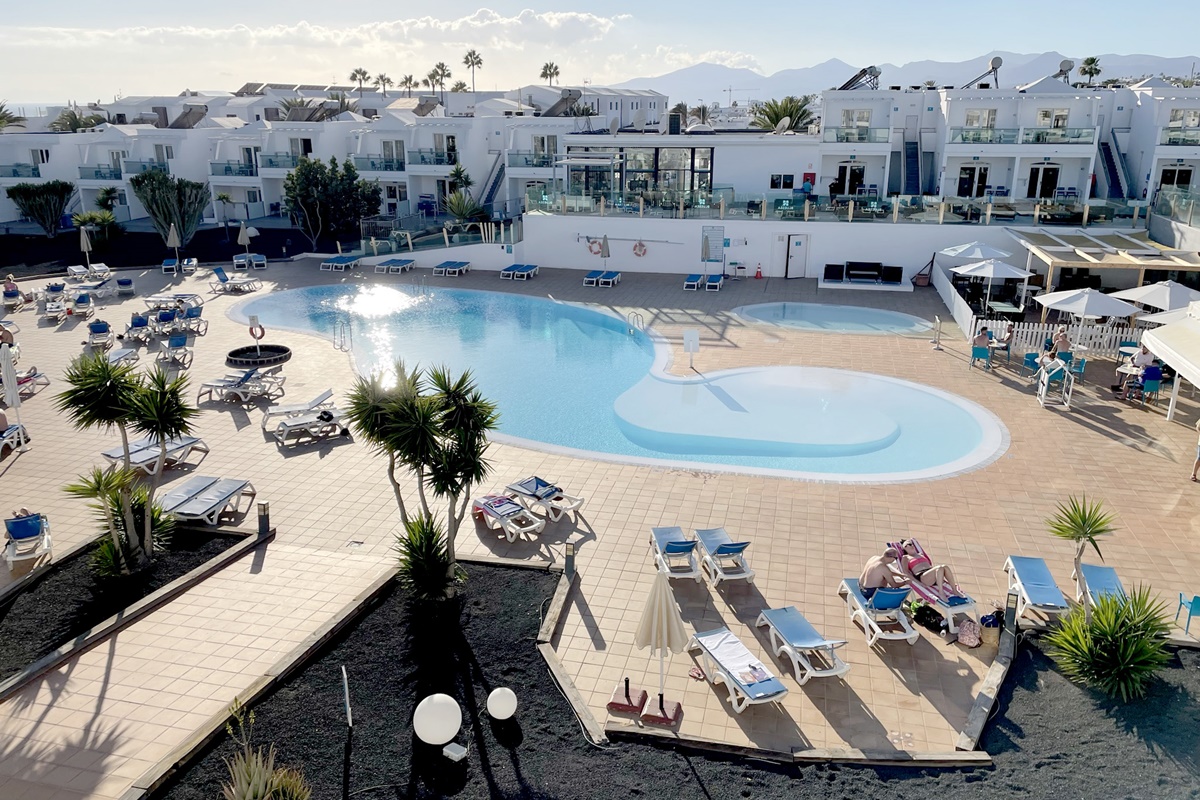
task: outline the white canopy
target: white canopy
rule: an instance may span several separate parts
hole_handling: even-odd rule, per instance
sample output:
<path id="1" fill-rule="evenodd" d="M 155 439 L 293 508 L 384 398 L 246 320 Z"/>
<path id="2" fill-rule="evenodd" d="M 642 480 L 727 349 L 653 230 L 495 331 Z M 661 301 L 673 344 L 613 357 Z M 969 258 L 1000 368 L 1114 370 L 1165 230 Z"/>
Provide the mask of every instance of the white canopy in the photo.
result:
<path id="1" fill-rule="evenodd" d="M 988 259 L 952 268 L 950 271 L 965 276 L 986 278 L 990 280 L 995 279 L 1022 279 L 1030 277 L 1033 273 L 1025 269 L 1008 264 L 993 258 Z"/>
<path id="2" fill-rule="evenodd" d="M 1110 296 L 1168 311 L 1185 308 L 1189 303 L 1200 301 L 1200 293 L 1188 287 L 1171 280 L 1167 280 L 1143 286 L 1112 293 Z"/>
<path id="3" fill-rule="evenodd" d="M 1138 322 L 1148 322 L 1163 325 L 1180 321 L 1188 317 L 1188 310 L 1186 307 L 1137 317 Z"/>
<path id="4" fill-rule="evenodd" d="M 1081 317 L 1127 317 L 1138 313 L 1138 309 L 1129 303 L 1094 289 L 1081 289 L 1055 292 L 1038 296 L 1034 299 L 1041 305 Z"/>
<path id="5" fill-rule="evenodd" d="M 977 241 L 954 246 L 938 251 L 939 254 L 951 257 L 977 260 L 998 259 L 1009 257 L 1011 253 L 981 242 Z"/>
<path id="6" fill-rule="evenodd" d="M 1193 303 L 1188 307 L 1186 318 L 1143 333 L 1142 341 L 1155 355 L 1194 385 L 1200 385 L 1200 303 Z M 1180 381 L 1176 379 L 1167 416 L 1168 420 L 1173 419 Z"/>

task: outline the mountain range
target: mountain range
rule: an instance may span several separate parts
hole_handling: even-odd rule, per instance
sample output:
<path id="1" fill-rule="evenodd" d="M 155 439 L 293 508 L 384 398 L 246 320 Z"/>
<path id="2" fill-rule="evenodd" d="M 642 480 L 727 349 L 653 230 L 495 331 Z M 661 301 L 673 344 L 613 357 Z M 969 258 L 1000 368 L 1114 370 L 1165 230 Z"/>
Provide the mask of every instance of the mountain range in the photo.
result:
<path id="1" fill-rule="evenodd" d="M 654 77 L 637 78 L 613 85 L 618 88 L 652 89 L 668 95 L 673 102 L 681 100 L 692 105 L 702 98 L 706 104 L 715 101 L 727 106 L 730 97 L 741 102 L 812 93 L 840 86 L 861 69 L 836 58 L 813 66 L 782 70 L 771 75 L 763 75 L 749 69 L 702 63 Z M 879 79 L 880 87 L 921 85 L 931 80 L 938 86 L 961 86 L 987 72 L 990 60 L 997 55 L 1004 59 L 999 71 L 999 86 L 1006 88 L 1027 84 L 1058 71 L 1061 62 L 1068 59 L 1074 62 L 1072 81 L 1084 81 L 1077 71 L 1084 58 L 1057 53 L 1025 54 L 995 51 L 973 59 L 958 62 L 916 61 L 900 65 L 876 64 L 882 73 Z M 1150 55 L 1125 55 L 1106 54 L 1098 56 L 1102 72 L 1095 82 L 1111 78 L 1137 78 L 1162 74 L 1187 77 L 1200 67 L 1200 57 L 1167 58 Z"/>

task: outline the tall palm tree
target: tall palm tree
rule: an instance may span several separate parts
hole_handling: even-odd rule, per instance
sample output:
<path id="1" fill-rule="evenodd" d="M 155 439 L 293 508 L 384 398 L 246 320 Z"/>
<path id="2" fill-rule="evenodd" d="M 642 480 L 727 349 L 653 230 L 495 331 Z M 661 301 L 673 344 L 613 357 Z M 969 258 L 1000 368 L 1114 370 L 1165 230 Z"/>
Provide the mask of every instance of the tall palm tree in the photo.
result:
<path id="1" fill-rule="evenodd" d="M 442 99 L 444 104 L 445 85 L 446 81 L 452 77 L 451 70 L 445 62 L 438 62 L 431 72 L 431 76 L 436 76 L 437 85 L 442 89 Z"/>
<path id="2" fill-rule="evenodd" d="M 698 122 L 704 124 L 709 122 L 711 111 L 709 107 L 702 104 L 694 107 L 689 110 L 689 118 L 694 119 Z"/>
<path id="3" fill-rule="evenodd" d="M 419 84 L 412 74 L 407 74 L 402 77 L 398 83 L 398 88 L 404 89 L 406 92 L 406 97 L 411 98 L 412 89 L 418 88 Z"/>
<path id="4" fill-rule="evenodd" d="M 358 88 L 360 99 L 362 96 L 364 83 L 371 79 L 370 73 L 364 67 L 357 67 L 349 74 L 349 80 L 358 84 Z"/>
<path id="5" fill-rule="evenodd" d="M 1093 79 L 1101 74 L 1102 71 L 1098 57 L 1087 57 L 1083 59 L 1081 66 L 1078 69 L 1079 74 L 1087 78 L 1087 85 L 1092 87 Z"/>
<path id="6" fill-rule="evenodd" d="M 546 62 L 541 69 L 539 77 L 548 81 L 548 85 L 552 86 L 555 79 L 559 78 L 560 72 L 559 67 L 553 62 Z"/>
<path id="7" fill-rule="evenodd" d="M 373 84 L 375 87 L 380 89 L 383 97 L 387 97 L 387 89 L 393 85 L 394 85 L 394 81 L 384 73 L 381 73 L 373 78 Z"/>
<path id="8" fill-rule="evenodd" d="M 10 126 L 22 126 L 26 122 L 26 118 L 6 108 L 5 102 L 0 102 L 0 129 Z"/>
<path id="9" fill-rule="evenodd" d="M 456 164 L 448 174 L 451 188 L 451 191 L 468 190 L 475 184 L 473 180 L 462 164 Z"/>
<path id="10" fill-rule="evenodd" d="M 679 115 L 681 119 L 686 120 L 689 112 L 689 108 L 685 102 L 679 102 L 670 108 L 669 113 Z"/>
<path id="11" fill-rule="evenodd" d="M 65 492 L 71 495 L 96 501 L 93 507 L 101 512 L 104 518 L 113 542 L 114 557 L 121 574 L 129 574 L 130 568 L 126 548 L 122 546 L 112 500 L 116 498 L 122 510 L 129 509 L 128 517 L 125 515 L 127 542 L 132 544 L 136 537 L 130 534 L 132 514 L 128 502 L 123 499 L 130 496 L 136 484 L 137 475 L 134 470 L 127 468 L 104 469 L 94 466 L 91 472 L 81 476 L 78 481 L 63 487 Z"/>
<path id="12" fill-rule="evenodd" d="M 1115 532 L 1115 515 L 1104 511 L 1100 502 L 1089 503 L 1085 495 L 1081 500 L 1071 496 L 1066 503 L 1060 503 L 1054 516 L 1047 520 L 1049 530 L 1055 536 L 1075 543 L 1074 564 L 1074 573 L 1079 584 L 1085 611 L 1085 624 L 1090 627 L 1092 601 L 1081 566 L 1081 560 L 1086 546 L 1090 544 L 1099 556 L 1103 559 L 1097 539 Z"/>
<path id="13" fill-rule="evenodd" d="M 482 68 L 483 62 L 481 57 L 476 50 L 470 48 L 463 58 L 463 64 L 471 70 L 471 91 L 475 92 L 475 69 Z"/>
<path id="14" fill-rule="evenodd" d="M 453 93 L 462 93 L 468 91 L 468 87 L 465 81 L 460 80 L 452 84 L 449 91 Z"/>
<path id="15" fill-rule="evenodd" d="M 806 95 L 799 97 L 790 95 L 779 100 L 771 99 L 760 105 L 755 111 L 751 126 L 759 129 L 772 130 L 786 117 L 790 120 L 787 130 L 800 131 L 807 129 L 814 119 L 811 107 L 814 95 Z"/>

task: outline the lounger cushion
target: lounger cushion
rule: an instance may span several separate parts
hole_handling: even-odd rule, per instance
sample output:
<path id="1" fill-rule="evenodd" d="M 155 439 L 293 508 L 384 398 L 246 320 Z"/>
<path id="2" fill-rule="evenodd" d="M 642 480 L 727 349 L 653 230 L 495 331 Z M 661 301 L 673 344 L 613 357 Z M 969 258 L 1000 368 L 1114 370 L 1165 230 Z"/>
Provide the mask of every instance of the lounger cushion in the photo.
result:
<path id="1" fill-rule="evenodd" d="M 22 541 L 34 539 L 41 535 L 43 530 L 41 514 L 32 514 L 30 515 L 17 517 L 5 520 L 5 527 L 9 537 L 16 541 Z"/>
<path id="2" fill-rule="evenodd" d="M 844 640 L 828 640 L 819 633 L 797 608 L 790 606 L 785 608 L 764 610 L 760 613 L 788 644 L 795 649 L 806 650 L 840 646 L 848 643 Z"/>

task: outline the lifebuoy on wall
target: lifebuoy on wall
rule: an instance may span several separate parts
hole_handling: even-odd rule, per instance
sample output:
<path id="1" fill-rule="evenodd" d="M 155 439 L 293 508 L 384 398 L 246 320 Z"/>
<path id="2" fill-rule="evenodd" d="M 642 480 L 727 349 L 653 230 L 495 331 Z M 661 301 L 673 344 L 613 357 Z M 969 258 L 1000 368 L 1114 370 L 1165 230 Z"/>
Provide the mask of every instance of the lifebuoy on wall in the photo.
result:
<path id="1" fill-rule="evenodd" d="M 633 248 L 633 252 L 636 257 L 642 257 L 646 254 L 647 250 L 646 246 L 643 242 L 639 240 L 634 244 Z"/>
<path id="2" fill-rule="evenodd" d="M 249 327 L 249 334 L 256 340 L 261 340 L 265 335 L 265 330 L 262 325 L 254 325 Z"/>
<path id="3" fill-rule="evenodd" d="M 594 255 L 600 255 L 602 249 L 602 245 L 600 241 L 594 239 L 589 241 L 588 246 L 589 251 Z"/>

